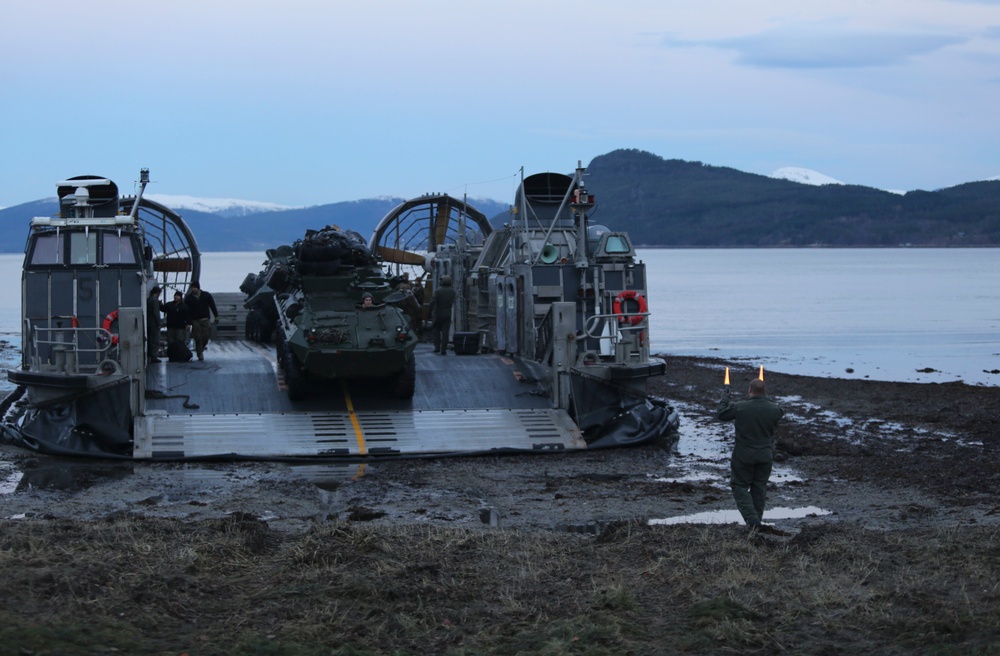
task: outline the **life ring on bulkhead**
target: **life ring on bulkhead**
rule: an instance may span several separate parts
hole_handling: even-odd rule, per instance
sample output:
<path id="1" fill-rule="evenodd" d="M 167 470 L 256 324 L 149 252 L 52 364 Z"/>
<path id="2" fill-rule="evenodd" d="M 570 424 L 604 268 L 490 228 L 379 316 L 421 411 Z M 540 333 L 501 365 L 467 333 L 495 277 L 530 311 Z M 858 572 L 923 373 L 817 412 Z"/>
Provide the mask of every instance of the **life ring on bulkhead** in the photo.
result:
<path id="1" fill-rule="evenodd" d="M 633 326 L 642 322 L 648 310 L 648 305 L 646 299 L 636 291 L 632 290 L 626 290 L 617 295 L 613 303 L 613 313 L 617 316 L 620 323 L 626 323 Z M 638 306 L 638 313 L 630 315 L 623 312 L 622 308 L 623 302 L 630 300 L 635 301 Z"/>
<path id="2" fill-rule="evenodd" d="M 116 346 L 119 342 L 119 338 L 118 335 L 112 332 L 111 328 L 113 323 L 118 320 L 119 312 L 116 308 L 105 317 L 102 324 L 102 328 L 111 334 L 111 344 Z"/>

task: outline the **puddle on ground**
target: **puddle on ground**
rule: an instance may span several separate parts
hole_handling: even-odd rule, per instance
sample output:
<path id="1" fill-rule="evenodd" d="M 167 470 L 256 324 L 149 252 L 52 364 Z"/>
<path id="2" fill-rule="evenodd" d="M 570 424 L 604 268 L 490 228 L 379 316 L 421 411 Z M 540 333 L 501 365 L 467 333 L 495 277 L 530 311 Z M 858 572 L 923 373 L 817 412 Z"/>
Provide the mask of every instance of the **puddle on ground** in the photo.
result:
<path id="1" fill-rule="evenodd" d="M 0 495 L 9 494 L 14 493 L 17 489 L 23 476 L 22 472 L 18 471 L 0 471 Z"/>
<path id="2" fill-rule="evenodd" d="M 303 478 L 311 482 L 321 489 L 329 491 L 334 490 L 346 483 L 356 480 L 375 471 L 370 464 L 362 462 L 352 463 L 332 463 L 297 465 L 291 465 L 291 471 L 298 477 Z"/>
<path id="3" fill-rule="evenodd" d="M 956 435 L 948 431 L 934 430 L 924 427 L 908 427 L 896 422 L 873 419 L 857 421 L 803 400 L 800 396 L 783 396 L 776 399 L 786 410 L 786 417 L 805 425 L 834 426 L 838 428 L 842 438 L 853 444 L 860 444 L 875 439 L 912 441 L 913 436 L 931 436 L 946 440 L 957 440 Z"/>
<path id="4" fill-rule="evenodd" d="M 705 483 L 721 490 L 729 490 L 730 462 L 733 445 L 733 422 L 721 422 L 692 405 L 678 403 L 674 405 L 684 418 L 681 425 L 679 438 L 672 450 L 673 457 L 669 460 L 670 473 L 666 475 L 648 474 L 653 482 L 666 483 Z M 789 483 L 800 483 L 805 480 L 799 472 L 786 464 L 775 462 L 770 481 L 777 486 Z"/>
<path id="5" fill-rule="evenodd" d="M 32 460 L 32 465 L 19 470 L 11 463 L 0 463 L 6 467 L 6 471 L 0 470 L 0 494 L 12 494 L 25 489 L 54 490 L 73 492 L 83 490 L 104 482 L 122 479 L 133 474 L 133 467 L 132 463 L 112 465 L 74 462 L 56 461 L 41 462 Z"/>
<path id="6" fill-rule="evenodd" d="M 743 519 L 736 509 L 726 509 L 666 518 L 648 520 L 648 525 L 701 524 L 743 524 Z M 765 523 L 778 520 L 799 519 L 806 517 L 819 516 L 831 514 L 831 511 L 825 510 L 815 506 L 806 506 L 797 508 L 775 507 L 765 511 L 763 519 Z"/>

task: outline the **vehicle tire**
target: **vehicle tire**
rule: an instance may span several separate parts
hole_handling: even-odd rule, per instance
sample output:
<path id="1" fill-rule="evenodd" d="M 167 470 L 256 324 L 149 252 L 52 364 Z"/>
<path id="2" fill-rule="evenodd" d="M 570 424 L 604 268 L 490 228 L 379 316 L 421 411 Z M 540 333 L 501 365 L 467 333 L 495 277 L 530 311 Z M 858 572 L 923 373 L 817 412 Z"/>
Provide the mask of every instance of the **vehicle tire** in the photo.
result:
<path id="1" fill-rule="evenodd" d="M 284 351 L 284 357 L 283 357 L 286 387 L 289 400 L 294 401 L 298 401 L 303 399 L 307 396 L 308 390 L 308 384 L 306 378 L 306 374 L 297 358 L 286 344 Z"/>
<path id="2" fill-rule="evenodd" d="M 403 369 L 393 377 L 392 384 L 393 393 L 397 398 L 404 399 L 412 399 L 415 392 L 416 373 L 415 368 L 415 358 L 411 357 L 405 364 Z"/>
<path id="3" fill-rule="evenodd" d="M 259 311 L 254 307 L 247 315 L 245 322 L 245 339 L 249 341 L 259 341 L 258 337 L 259 327 Z"/>
<path id="4" fill-rule="evenodd" d="M 262 344 L 271 344 L 273 341 L 274 329 L 275 327 L 271 321 L 265 315 L 261 314 L 258 324 L 257 341 Z"/>

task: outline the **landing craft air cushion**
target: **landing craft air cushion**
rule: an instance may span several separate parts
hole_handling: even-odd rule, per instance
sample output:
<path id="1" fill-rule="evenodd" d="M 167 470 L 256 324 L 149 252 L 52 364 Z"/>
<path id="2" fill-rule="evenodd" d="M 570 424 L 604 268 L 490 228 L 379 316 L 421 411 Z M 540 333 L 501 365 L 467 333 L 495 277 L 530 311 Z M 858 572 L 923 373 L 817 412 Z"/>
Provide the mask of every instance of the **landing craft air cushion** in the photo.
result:
<path id="1" fill-rule="evenodd" d="M 143 170 L 137 196 L 119 198 L 116 184 L 105 178 L 82 176 L 59 183 L 60 216 L 32 220 L 22 280 L 22 367 L 7 374 L 17 389 L 2 402 L 4 440 L 44 453 L 158 460 L 227 459 L 328 459 L 579 450 L 642 443 L 674 434 L 679 416 L 668 404 L 646 396 L 646 379 L 664 373 L 664 362 L 649 356 L 645 271 L 626 235 L 587 224 L 594 205 L 578 169 L 575 176 L 547 173 L 526 178 L 519 189 L 509 223 L 497 230 L 472 206 L 446 195 L 427 195 L 399 205 L 382 220 L 368 244 L 368 252 L 381 260 L 349 263 L 335 273 L 302 273 L 302 249 L 294 245 L 268 251 L 265 271 L 279 259 L 298 280 L 279 291 L 249 275 L 241 294 L 214 291 L 223 321 L 202 362 L 146 364 L 146 343 L 162 336 L 147 334 L 145 320 L 148 291 L 158 284 L 167 298 L 199 279 L 200 256 L 193 234 L 179 215 L 143 197 L 149 174 Z M 415 338 L 424 328 L 428 298 L 445 274 L 457 281 L 453 343 L 465 355 L 440 357 Z M 320 336 L 339 332 L 366 335 L 365 350 L 386 355 L 382 340 L 397 341 L 399 358 L 353 360 L 345 367 Z M 371 286 L 381 318 L 363 314 L 355 301 Z M 389 289 L 407 273 L 414 288 Z"/>

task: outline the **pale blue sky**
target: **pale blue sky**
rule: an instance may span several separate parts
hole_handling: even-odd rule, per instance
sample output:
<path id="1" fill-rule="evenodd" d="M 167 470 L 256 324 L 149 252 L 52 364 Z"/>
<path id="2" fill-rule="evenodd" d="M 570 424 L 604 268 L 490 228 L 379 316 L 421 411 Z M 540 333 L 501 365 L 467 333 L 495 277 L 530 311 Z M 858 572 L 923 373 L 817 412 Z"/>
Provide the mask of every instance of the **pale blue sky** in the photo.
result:
<path id="1" fill-rule="evenodd" d="M 510 201 L 518 172 L 565 171 L 615 148 L 639 148 L 659 155 L 767 174 L 781 167 L 807 167 L 845 182 L 896 190 L 929 189 L 1000 176 L 1000 2 L 981 0 L 768 0 L 470 1 L 430 0 L 272 1 L 0 0 L 0 207 L 53 195 L 56 180 L 85 173 L 110 176 L 129 192 L 140 167 L 152 169 L 153 192 L 307 205 L 385 195 L 409 197 L 432 191 Z"/>

